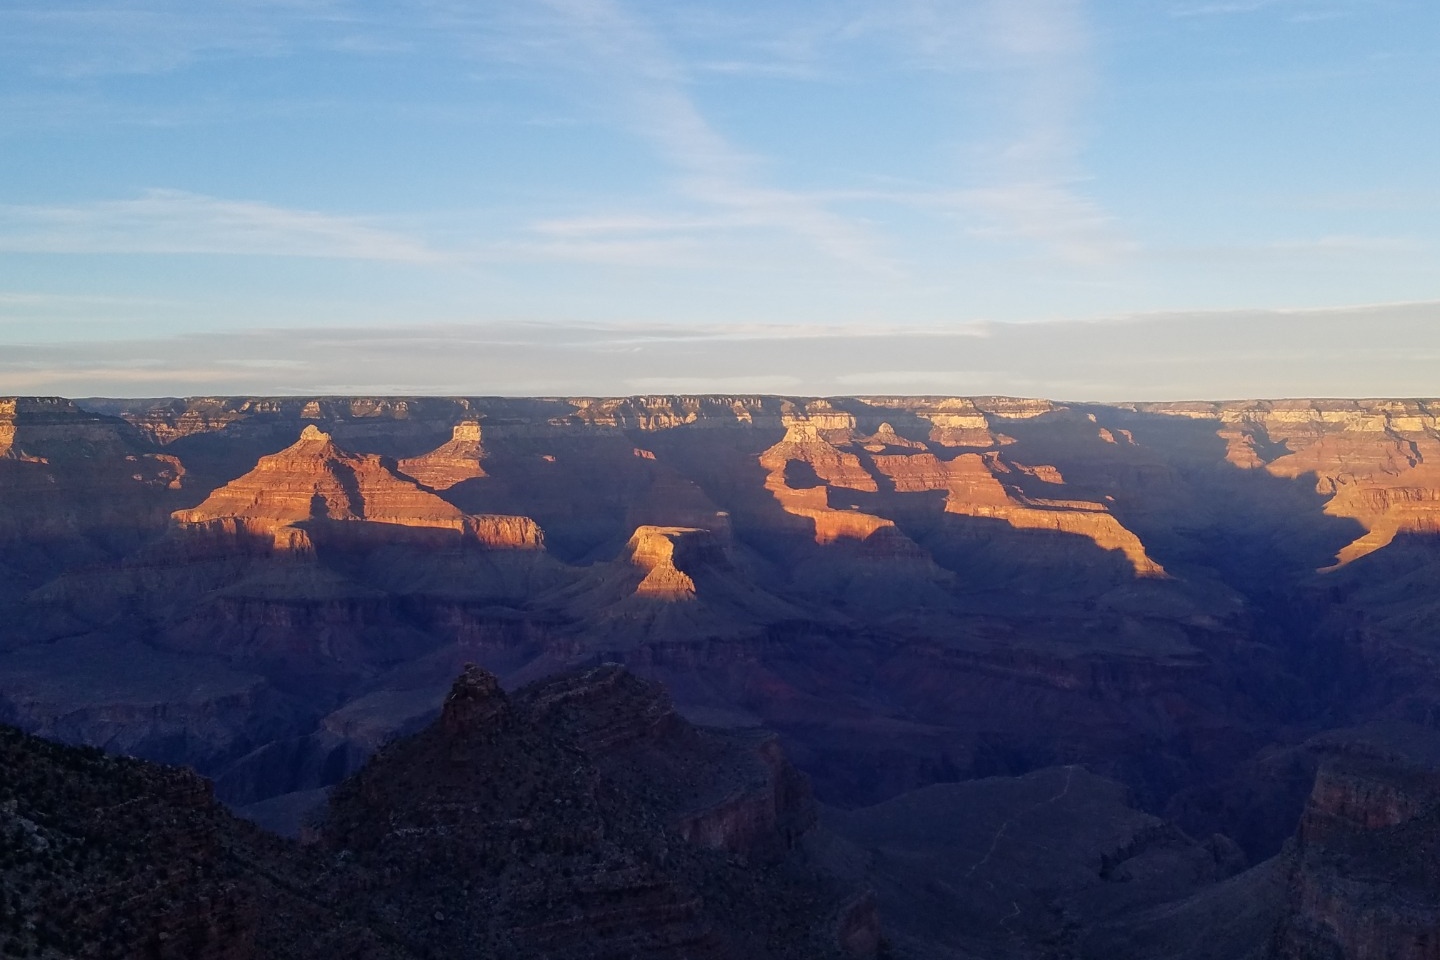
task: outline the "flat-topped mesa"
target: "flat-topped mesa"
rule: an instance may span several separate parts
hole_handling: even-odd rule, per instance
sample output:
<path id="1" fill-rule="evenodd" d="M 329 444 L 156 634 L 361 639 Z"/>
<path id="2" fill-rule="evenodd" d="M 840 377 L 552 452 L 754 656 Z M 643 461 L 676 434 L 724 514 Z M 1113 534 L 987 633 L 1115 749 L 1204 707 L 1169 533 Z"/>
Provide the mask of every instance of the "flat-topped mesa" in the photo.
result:
<path id="1" fill-rule="evenodd" d="M 1068 408 L 1049 400 L 1034 398 L 1024 398 L 1001 396 L 988 396 L 971 398 L 976 408 L 987 414 L 1012 419 L 1031 419 Z"/>
<path id="2" fill-rule="evenodd" d="M 683 539 L 714 539 L 709 531 L 697 528 L 677 527 L 665 527 L 646 525 L 638 528 L 627 543 L 631 563 L 647 572 L 634 591 L 636 596 L 673 602 L 694 600 L 697 587 L 692 577 L 676 565 L 677 543 Z"/>
<path id="3" fill-rule="evenodd" d="M 401 472 L 417 481 L 424 486 L 437 491 L 445 490 L 463 481 L 488 476 L 480 463 L 485 457 L 481 426 L 478 421 L 464 421 L 453 428 L 452 439 L 440 447 L 424 455 L 400 460 L 398 466 Z"/>
<path id="4" fill-rule="evenodd" d="M 217 490 L 199 506 L 171 515 L 183 527 L 201 527 L 222 533 L 231 528 L 250 537 L 272 534 L 276 550 L 292 550 L 298 525 L 311 521 L 360 522 L 449 531 L 487 546 L 538 549 L 543 541 L 535 522 L 525 517 L 471 516 L 396 471 L 381 456 L 352 454 L 336 445 L 331 437 L 312 424 L 305 427 L 296 443 L 278 453 L 261 457 L 255 469 Z"/>
<path id="5" fill-rule="evenodd" d="M 1011 442 L 1009 438 L 1003 437 L 993 432 L 990 420 L 973 399 L 965 398 L 867 397 L 865 402 L 871 406 L 900 410 L 930 424 L 928 439 L 931 443 L 947 447 L 966 447 L 987 448 Z"/>
<path id="6" fill-rule="evenodd" d="M 541 550 L 545 544 L 543 531 L 536 521 L 529 517 L 514 515 L 484 514 L 464 516 L 463 531 L 466 539 L 492 549 Z"/>
<path id="7" fill-rule="evenodd" d="M 75 461 L 88 464 L 98 460 L 140 459 L 149 445 L 133 428 L 122 420 L 84 410 L 68 399 L 56 397 L 10 397 L 0 399 L 0 457 L 38 462 Z"/>
<path id="8" fill-rule="evenodd" d="M 683 395 L 653 395 L 616 398 L 573 398 L 568 401 L 575 409 L 570 415 L 551 421 L 557 425 L 581 425 L 611 429 L 666 430 L 680 427 L 709 429 L 774 423 L 778 417 L 780 405 L 774 398 L 759 396 Z"/>

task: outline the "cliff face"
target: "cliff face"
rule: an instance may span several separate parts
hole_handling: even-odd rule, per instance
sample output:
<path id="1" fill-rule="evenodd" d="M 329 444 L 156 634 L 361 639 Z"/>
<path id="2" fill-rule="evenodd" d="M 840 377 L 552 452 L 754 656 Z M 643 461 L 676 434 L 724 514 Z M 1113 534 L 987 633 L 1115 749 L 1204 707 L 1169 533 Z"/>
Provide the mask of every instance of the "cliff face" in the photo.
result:
<path id="1" fill-rule="evenodd" d="M 1434 960 L 1440 953 L 1440 783 L 1440 743 L 1430 730 L 1391 725 L 1362 731 L 1359 737 L 1322 747 L 1324 758 L 1297 834 L 1291 869 L 1287 916 L 1278 937 L 1275 957 L 1285 960 L 1322 956 L 1344 958 L 1389 957 L 1399 960 Z"/>
<path id="2" fill-rule="evenodd" d="M 297 817 L 390 738 L 420 729 L 463 662 L 482 662 L 510 687 L 613 660 L 672 689 L 675 707 L 596 674 L 575 689 L 628 689 L 647 721 L 567 718 L 600 794 L 643 781 L 672 783 L 645 815 L 688 846 L 758 866 L 784 860 L 797 836 L 809 843 L 807 789 L 754 726 L 776 730 L 823 802 L 845 809 L 876 804 L 932 784 L 1076 765 L 1124 784 L 1147 811 L 1166 813 L 1193 835 L 1232 834 L 1256 860 L 1274 853 L 1299 817 L 1310 768 L 1299 745 L 1326 728 L 1383 718 L 1429 724 L 1440 714 L 1439 557 L 1432 510 L 1440 487 L 1434 401 L 1289 401 L 1099 405 L 1002 398 L 629 397 L 625 398 L 235 398 L 91 403 L 19 398 L 0 401 L 0 717 L 53 735 L 200 766 L 228 802 Z M 1326 774 L 1305 837 L 1379 836 L 1429 816 L 1409 800 Z M 1382 902 L 1360 874 L 1315 868 L 1296 876 L 1313 892 L 1293 929 L 1360 944 L 1386 924 L 1344 906 Z M 674 891 L 708 894 L 661 869 L 651 906 L 701 952 L 719 921 Z M 875 941 L 865 897 L 835 907 L 854 943 Z M 735 733 L 687 732 L 681 716 L 728 726 Z M 520 695 L 508 699 L 512 723 L 541 709 Z M 1035 931 L 1067 935 L 1022 909 Z M 1165 939 L 1160 919 L 1143 936 Z"/>
<path id="3" fill-rule="evenodd" d="M 646 573 L 634 592 L 639 596 L 676 601 L 692 599 L 695 594 L 695 583 L 691 577 L 676 566 L 675 557 L 678 542 L 688 536 L 692 539 L 707 532 L 694 528 L 641 526 L 627 544 L 632 563 Z"/>

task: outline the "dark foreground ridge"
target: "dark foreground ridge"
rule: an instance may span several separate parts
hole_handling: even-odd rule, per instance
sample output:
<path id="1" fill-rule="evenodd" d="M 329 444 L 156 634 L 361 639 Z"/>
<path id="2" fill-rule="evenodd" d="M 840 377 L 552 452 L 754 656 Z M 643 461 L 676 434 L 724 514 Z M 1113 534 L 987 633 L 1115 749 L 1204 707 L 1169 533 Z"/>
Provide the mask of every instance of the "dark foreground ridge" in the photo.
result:
<path id="1" fill-rule="evenodd" d="M 1027 960 L 1292 960 L 1377 957 L 1432 960 L 1440 907 L 1440 737 L 1422 728 L 1391 724 L 1352 730 L 1311 744 L 1321 769 L 1299 830 L 1276 857 L 1244 871 L 1242 852 L 1222 836 L 1198 843 L 1169 823 L 1129 807 L 1122 786 L 1075 767 L 928 787 L 867 809 L 833 814 L 818 828 L 806 784 L 762 733 L 739 735 L 696 728 L 677 717 L 660 687 L 610 665 L 557 678 L 507 696 L 489 674 L 472 666 L 456 682 L 437 723 L 390 745 L 341 785 L 303 843 L 279 838 L 229 814 L 194 773 L 0 731 L 0 956 L 47 958 L 417 958 L 453 956 L 579 960 L 714 958 L 1011 958 Z"/>
<path id="2" fill-rule="evenodd" d="M 42 741 L 9 728 L 0 729 L 0 879 L 4 908 L 0 953 L 9 956 L 228 958 L 400 957 L 589 958 L 836 958 L 873 956 L 877 945 L 872 901 L 814 868 L 797 844 L 815 819 L 807 788 L 767 738 L 700 731 L 676 716 L 660 688 L 610 666 L 562 677 L 507 698 L 492 676 L 473 666 L 456 682 L 438 722 L 411 738 L 392 743 L 336 790 L 327 815 L 312 827 L 306 844 L 282 840 L 232 816 L 213 800 L 208 783 L 192 773 Z"/>

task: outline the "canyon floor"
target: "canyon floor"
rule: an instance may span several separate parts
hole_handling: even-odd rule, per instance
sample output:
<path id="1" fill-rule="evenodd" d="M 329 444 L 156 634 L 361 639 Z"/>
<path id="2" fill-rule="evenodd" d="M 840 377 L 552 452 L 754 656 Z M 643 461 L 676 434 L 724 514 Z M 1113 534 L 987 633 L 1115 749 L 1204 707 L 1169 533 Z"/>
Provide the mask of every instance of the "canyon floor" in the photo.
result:
<path id="1" fill-rule="evenodd" d="M 696 755 L 747 744 L 731 778 L 700 784 L 683 750 L 651 752 L 595 776 L 690 798 L 653 808 L 657 828 L 702 851 L 771 836 L 815 877 L 783 928 L 845 950 L 911 956 L 1437 957 L 1434 860 L 1440 683 L 1440 401 L 1308 400 L 1099 405 L 1005 398 L 382 398 L 0 399 L 0 719 L 34 735 L 198 770 L 230 811 L 292 837 L 327 815 L 406 738 L 426 735 L 467 662 L 512 692 L 598 671 L 663 686 L 673 714 Z M 696 906 L 675 944 L 731 922 Z M 563 725 L 560 739 L 583 752 L 584 731 Z"/>

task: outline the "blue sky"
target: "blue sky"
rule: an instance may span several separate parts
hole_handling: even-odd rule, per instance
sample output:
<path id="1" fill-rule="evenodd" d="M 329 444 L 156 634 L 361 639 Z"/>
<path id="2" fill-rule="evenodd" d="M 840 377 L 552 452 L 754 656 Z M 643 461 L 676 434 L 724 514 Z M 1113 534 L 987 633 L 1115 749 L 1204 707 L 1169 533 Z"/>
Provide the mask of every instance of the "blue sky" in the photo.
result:
<path id="1" fill-rule="evenodd" d="M 0 392 L 99 394 L 323 391 L 621 393 L 670 388 L 804 392 L 1014 392 L 1090 398 L 1275 395 L 1300 387 L 1334 396 L 1423 391 L 1440 345 L 1439 7 L 1430 0 L 770 0 L 702 4 L 680 0 L 521 0 L 370 3 L 339 0 L 15 0 L 0 7 Z M 1186 361 L 1204 331 L 1273 349 L 1243 380 L 1221 360 L 1157 381 L 1154 370 Z M 604 353 L 741 338 L 751 345 L 725 360 L 658 351 L 665 370 L 606 363 Z M 1403 337 L 1407 347 L 1367 366 L 1344 343 Z M 1103 377 L 1044 374 L 1046 343 L 1079 365 L 1108 371 Z M 1280 332 L 1336 345 L 1331 360 L 1287 355 Z M 918 350 L 913 368 L 893 356 L 875 369 L 877 337 Z M 823 352 L 787 373 L 755 357 Z M 527 343 L 524 361 L 474 344 Z"/>

